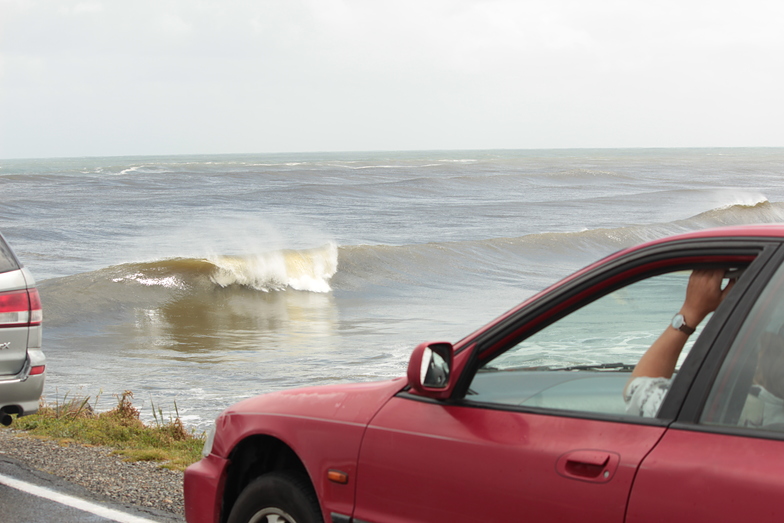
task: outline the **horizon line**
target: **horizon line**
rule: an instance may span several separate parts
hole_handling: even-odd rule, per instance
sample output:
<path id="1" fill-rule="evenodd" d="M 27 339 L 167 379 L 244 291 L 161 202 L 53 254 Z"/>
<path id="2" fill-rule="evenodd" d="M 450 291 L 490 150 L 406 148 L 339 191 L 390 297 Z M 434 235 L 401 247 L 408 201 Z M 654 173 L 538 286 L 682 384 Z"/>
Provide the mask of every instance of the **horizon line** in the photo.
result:
<path id="1" fill-rule="evenodd" d="M 568 151 L 626 151 L 659 150 L 719 150 L 784 149 L 784 146 L 639 146 L 637 147 L 558 147 L 536 148 L 477 148 L 455 149 L 442 148 L 428 149 L 397 149 L 339 150 L 307 151 L 255 152 L 231 153 L 165 153 L 143 154 L 125 154 L 61 156 L 23 157 L 0 157 L 0 161 L 64 160 L 123 158 L 200 157 L 239 156 L 309 155 L 364 154 L 415 153 L 422 153 L 441 152 L 445 153 L 466 152 L 484 153 L 493 152 L 502 152 Z"/>

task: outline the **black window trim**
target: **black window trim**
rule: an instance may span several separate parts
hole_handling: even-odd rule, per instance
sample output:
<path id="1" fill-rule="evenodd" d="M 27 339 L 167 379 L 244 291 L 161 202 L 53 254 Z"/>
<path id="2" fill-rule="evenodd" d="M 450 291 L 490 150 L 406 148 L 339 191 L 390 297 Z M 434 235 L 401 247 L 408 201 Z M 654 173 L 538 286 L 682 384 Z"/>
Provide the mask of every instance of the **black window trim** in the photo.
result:
<path id="1" fill-rule="evenodd" d="M 774 440 L 784 440 L 784 432 L 768 430 L 763 428 L 738 427 L 696 423 L 680 421 L 675 421 L 670 424 L 669 429 L 690 432 L 694 432 L 707 433 L 719 435 Z"/>

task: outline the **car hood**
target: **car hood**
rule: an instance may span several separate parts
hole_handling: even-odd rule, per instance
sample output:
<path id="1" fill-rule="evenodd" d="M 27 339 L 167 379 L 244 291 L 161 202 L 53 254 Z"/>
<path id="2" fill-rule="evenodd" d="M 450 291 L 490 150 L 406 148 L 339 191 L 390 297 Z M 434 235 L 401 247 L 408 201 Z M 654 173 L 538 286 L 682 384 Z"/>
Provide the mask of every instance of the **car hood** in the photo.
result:
<path id="1" fill-rule="evenodd" d="M 238 402 L 224 412 L 223 416 L 266 414 L 279 414 L 354 423 L 367 423 L 383 404 L 392 396 L 404 388 L 407 384 L 403 377 L 380 382 L 345 384 L 299 388 L 263 394 Z"/>
<path id="2" fill-rule="evenodd" d="M 295 427 L 312 426 L 324 422 L 332 426 L 336 423 L 355 427 L 364 427 L 387 401 L 408 384 L 404 377 L 378 382 L 310 387 L 267 393 L 238 402 L 223 412 L 216 421 L 215 451 L 219 455 L 225 455 L 240 439 L 257 434 L 266 434 L 291 443 L 297 436 Z"/>

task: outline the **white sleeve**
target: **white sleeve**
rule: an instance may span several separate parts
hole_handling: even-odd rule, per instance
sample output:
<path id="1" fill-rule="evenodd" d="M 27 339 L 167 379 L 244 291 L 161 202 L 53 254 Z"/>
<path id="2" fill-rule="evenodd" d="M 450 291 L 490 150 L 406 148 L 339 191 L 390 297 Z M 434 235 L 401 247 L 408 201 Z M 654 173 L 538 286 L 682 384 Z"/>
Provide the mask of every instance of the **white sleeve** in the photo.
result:
<path id="1" fill-rule="evenodd" d="M 630 382 L 624 394 L 624 400 L 627 404 L 626 410 L 627 414 L 645 417 L 655 417 L 670 387 L 672 380 L 660 377 L 655 378 L 649 377 L 637 377 Z"/>

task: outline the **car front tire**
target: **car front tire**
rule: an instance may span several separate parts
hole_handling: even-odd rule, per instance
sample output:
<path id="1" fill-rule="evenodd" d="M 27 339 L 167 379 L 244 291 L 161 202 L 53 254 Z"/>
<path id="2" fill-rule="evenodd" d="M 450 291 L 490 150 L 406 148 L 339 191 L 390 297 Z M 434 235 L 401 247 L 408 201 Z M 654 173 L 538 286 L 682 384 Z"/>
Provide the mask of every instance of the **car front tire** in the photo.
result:
<path id="1" fill-rule="evenodd" d="M 282 472 L 273 472 L 261 476 L 253 481 L 242 491 L 229 516 L 228 523 L 323 523 L 317 498 L 308 480 L 300 475 Z"/>

